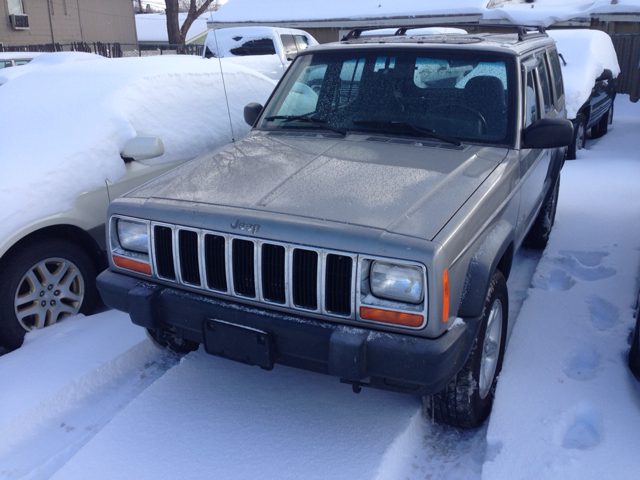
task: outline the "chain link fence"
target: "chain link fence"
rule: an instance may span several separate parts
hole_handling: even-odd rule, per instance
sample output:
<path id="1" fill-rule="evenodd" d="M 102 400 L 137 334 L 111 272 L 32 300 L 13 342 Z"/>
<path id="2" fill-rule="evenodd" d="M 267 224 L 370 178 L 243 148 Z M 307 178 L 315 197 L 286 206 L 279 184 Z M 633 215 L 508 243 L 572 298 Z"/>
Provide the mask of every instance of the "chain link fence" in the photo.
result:
<path id="1" fill-rule="evenodd" d="M 134 44 L 93 42 L 95 43 L 78 42 L 65 44 L 56 43 L 46 44 L 14 46 L 8 46 L 0 47 L 0 52 L 59 52 L 72 51 L 98 54 L 109 58 L 136 57 L 164 55 L 191 55 L 202 56 L 203 45 L 181 45 L 159 44 L 144 44 L 138 43 Z"/>

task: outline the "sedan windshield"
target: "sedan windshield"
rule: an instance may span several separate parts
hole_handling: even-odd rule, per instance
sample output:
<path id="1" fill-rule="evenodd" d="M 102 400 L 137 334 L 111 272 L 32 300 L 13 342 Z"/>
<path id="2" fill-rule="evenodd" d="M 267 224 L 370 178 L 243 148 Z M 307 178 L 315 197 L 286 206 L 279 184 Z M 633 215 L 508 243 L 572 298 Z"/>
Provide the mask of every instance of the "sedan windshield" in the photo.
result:
<path id="1" fill-rule="evenodd" d="M 508 63 L 503 57 L 455 52 L 412 50 L 387 52 L 387 56 L 380 56 L 380 49 L 373 55 L 368 52 L 326 52 L 304 55 L 297 59 L 264 111 L 257 128 L 268 129 L 332 130 L 342 133 L 354 132 L 410 136 L 454 143 L 508 144 L 510 136 L 508 116 Z"/>

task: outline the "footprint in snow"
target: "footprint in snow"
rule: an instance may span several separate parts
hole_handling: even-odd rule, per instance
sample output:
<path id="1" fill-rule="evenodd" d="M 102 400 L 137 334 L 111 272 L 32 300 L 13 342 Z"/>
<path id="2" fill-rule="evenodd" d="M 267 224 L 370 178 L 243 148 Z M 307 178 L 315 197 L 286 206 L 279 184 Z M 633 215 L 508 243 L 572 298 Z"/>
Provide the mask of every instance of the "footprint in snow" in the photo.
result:
<path id="1" fill-rule="evenodd" d="M 574 286 L 576 282 L 574 279 L 563 270 L 557 269 L 552 269 L 548 277 L 539 277 L 534 279 L 533 283 L 534 287 L 549 291 L 564 291 L 568 290 Z"/>
<path id="2" fill-rule="evenodd" d="M 611 303 L 595 295 L 588 298 L 587 302 L 589 306 L 591 320 L 594 326 L 600 330 L 607 330 L 615 326 L 619 317 L 618 309 Z"/>
<path id="3" fill-rule="evenodd" d="M 602 431 L 602 413 L 596 408 L 587 406 L 583 406 L 576 412 L 575 412 L 567 430 L 564 435 L 562 446 L 568 449 L 575 449 L 584 450 L 592 448 L 596 446 L 601 442 Z"/>
<path id="4" fill-rule="evenodd" d="M 582 251 L 568 251 L 559 251 L 559 254 L 565 257 L 572 256 L 579 262 L 583 265 L 589 267 L 594 267 L 599 265 L 605 257 L 609 255 L 609 253 L 604 251 L 580 252 Z"/>
<path id="5" fill-rule="evenodd" d="M 600 363 L 600 357 L 597 351 L 593 346 L 586 345 L 582 345 L 575 349 L 566 357 L 562 367 L 566 376 L 572 379 L 581 381 L 593 379 L 597 372 L 597 368 Z"/>
<path id="6" fill-rule="evenodd" d="M 561 256 L 552 260 L 553 264 L 557 267 L 551 270 L 548 277 L 541 277 L 534 280 L 533 285 L 535 287 L 550 291 L 564 291 L 568 290 L 574 286 L 576 282 L 576 278 L 583 281 L 595 281 L 609 278 L 617 273 L 616 269 L 600 265 L 602 259 L 608 255 L 608 252 L 596 251 L 589 252 L 569 251 L 559 251 Z"/>

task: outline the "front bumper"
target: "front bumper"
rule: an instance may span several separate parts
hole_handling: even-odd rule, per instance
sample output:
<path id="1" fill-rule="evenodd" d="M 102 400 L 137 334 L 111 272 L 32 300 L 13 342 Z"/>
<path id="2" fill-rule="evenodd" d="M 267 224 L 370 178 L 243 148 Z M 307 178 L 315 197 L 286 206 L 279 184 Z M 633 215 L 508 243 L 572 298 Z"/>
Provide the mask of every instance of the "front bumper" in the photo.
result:
<path id="1" fill-rule="evenodd" d="M 333 321 L 323 321 L 218 299 L 148 282 L 107 270 L 97 278 L 97 285 L 104 301 L 109 307 L 129 313 L 134 324 L 151 329 L 174 328 L 180 337 L 199 343 L 206 343 L 205 326 L 212 319 L 268 333 L 272 341 L 274 363 L 331 375 L 354 385 L 354 389 L 360 385 L 418 395 L 430 395 L 443 389 L 464 364 L 473 345 L 480 323 L 480 318 L 467 319 L 438 338 L 434 339 L 342 325 Z"/>

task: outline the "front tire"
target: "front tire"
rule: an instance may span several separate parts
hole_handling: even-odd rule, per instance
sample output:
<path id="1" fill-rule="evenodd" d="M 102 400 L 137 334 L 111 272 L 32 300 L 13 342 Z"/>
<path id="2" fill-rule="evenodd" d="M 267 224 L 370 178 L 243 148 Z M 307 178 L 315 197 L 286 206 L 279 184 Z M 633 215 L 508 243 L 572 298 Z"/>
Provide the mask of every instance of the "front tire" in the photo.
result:
<path id="1" fill-rule="evenodd" d="M 555 185 L 550 197 L 546 200 L 541 209 L 524 241 L 524 245 L 531 248 L 542 250 L 546 248 L 555 219 L 559 194 L 560 180 L 560 174 L 559 174 Z"/>
<path id="2" fill-rule="evenodd" d="M 55 238 L 38 242 L 32 242 L 17 250 L 9 253 L 10 257 L 4 261 L 0 273 L 4 286 L 0 291 L 0 344 L 9 350 L 15 350 L 22 345 L 25 334 L 29 331 L 46 327 L 77 313 L 90 314 L 95 308 L 99 298 L 95 283 L 97 272 L 96 266 L 89 254 L 79 244 Z"/>
<path id="3" fill-rule="evenodd" d="M 476 428 L 482 425 L 491 411 L 497 378 L 501 370 L 504 354 L 508 320 L 508 292 L 505 278 L 500 271 L 496 270 L 492 278 L 485 301 L 481 326 L 473 347 L 466 362 L 462 368 L 443 390 L 431 396 L 423 397 L 423 411 L 426 419 L 459 428 Z"/>

